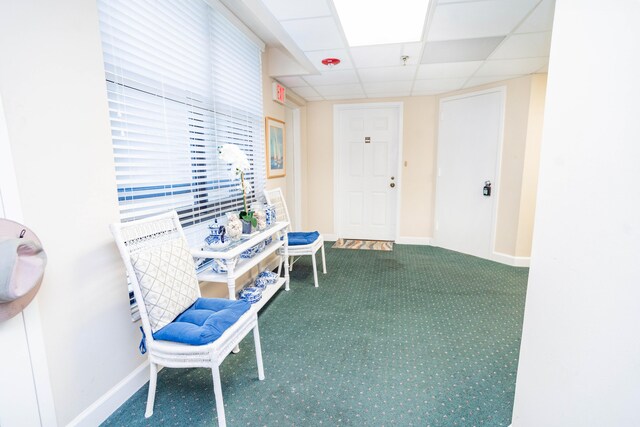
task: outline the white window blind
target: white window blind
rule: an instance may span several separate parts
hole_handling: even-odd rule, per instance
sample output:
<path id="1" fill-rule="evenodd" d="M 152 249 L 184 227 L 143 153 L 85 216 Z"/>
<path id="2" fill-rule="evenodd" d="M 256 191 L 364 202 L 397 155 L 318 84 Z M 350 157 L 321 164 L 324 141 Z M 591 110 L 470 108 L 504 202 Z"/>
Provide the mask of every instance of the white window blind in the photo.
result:
<path id="1" fill-rule="evenodd" d="M 252 167 L 246 174 L 253 188 L 248 200 L 255 200 L 262 192 L 266 175 L 263 132 L 261 49 L 218 11 L 202 0 L 143 1 L 98 0 L 98 6 L 106 76 L 120 212 L 122 221 L 140 218 L 173 209 L 177 211 L 188 236 L 206 221 L 228 212 L 242 211 L 242 193 L 239 182 L 228 165 L 218 159 L 218 147 L 228 143 L 235 144 L 247 154 Z"/>

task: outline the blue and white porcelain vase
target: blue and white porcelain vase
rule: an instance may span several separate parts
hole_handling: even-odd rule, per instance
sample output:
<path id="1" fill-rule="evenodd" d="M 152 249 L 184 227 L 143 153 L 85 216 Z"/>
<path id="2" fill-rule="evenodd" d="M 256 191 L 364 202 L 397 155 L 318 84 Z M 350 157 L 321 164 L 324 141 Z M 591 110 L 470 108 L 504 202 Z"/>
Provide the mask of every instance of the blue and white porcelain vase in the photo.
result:
<path id="1" fill-rule="evenodd" d="M 268 227 L 276 222 L 276 210 L 274 205 L 267 205 L 265 209 L 266 219 L 266 223 Z"/>

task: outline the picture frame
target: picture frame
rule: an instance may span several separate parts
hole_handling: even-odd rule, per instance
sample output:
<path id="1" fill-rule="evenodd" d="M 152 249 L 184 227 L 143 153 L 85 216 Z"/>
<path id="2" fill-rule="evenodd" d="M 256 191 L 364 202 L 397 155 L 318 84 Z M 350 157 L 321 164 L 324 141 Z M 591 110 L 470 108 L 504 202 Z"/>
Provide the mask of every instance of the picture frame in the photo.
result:
<path id="1" fill-rule="evenodd" d="M 285 150 L 286 146 L 285 131 L 285 122 L 271 117 L 265 117 L 266 160 L 267 178 L 275 178 L 284 177 L 286 174 Z"/>

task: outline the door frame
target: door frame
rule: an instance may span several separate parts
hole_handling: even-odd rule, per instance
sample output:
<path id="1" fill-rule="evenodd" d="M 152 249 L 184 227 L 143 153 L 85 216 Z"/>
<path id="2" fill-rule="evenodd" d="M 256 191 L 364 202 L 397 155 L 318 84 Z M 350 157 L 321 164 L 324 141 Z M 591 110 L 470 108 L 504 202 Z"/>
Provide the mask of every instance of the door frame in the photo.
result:
<path id="1" fill-rule="evenodd" d="M 32 371 L 33 383 L 38 408 L 38 415 L 41 425 L 48 425 L 55 426 L 57 421 L 45 347 L 44 336 L 38 303 L 38 295 L 32 302 L 20 313 L 15 318 L 21 318 L 29 350 L 29 363 Z M 24 223 L 22 209 L 9 137 L 3 104 L 2 95 L 0 95 L 0 207 L 5 218 Z"/>
<path id="2" fill-rule="evenodd" d="M 487 249 L 487 259 L 496 260 L 495 244 L 500 197 L 502 160 L 504 140 L 505 124 L 507 85 L 502 85 L 495 87 L 478 91 L 473 91 L 462 94 L 440 98 L 438 106 L 438 137 L 437 142 L 436 165 L 435 204 L 434 205 L 434 233 L 433 246 L 440 246 L 438 239 L 438 229 L 439 222 L 438 211 L 439 207 L 438 198 L 438 190 L 440 178 L 440 152 L 439 150 L 441 131 L 442 106 L 443 102 L 452 101 L 493 93 L 498 93 L 501 98 L 500 127 L 496 152 L 496 162 L 494 183 L 492 181 L 492 193 L 495 197 L 492 208 L 491 217 L 491 225 L 489 246 Z"/>
<path id="3" fill-rule="evenodd" d="M 291 144 L 293 155 L 292 163 L 293 175 L 292 180 L 293 188 L 287 188 L 287 192 L 292 191 L 294 202 L 294 217 L 292 221 L 295 226 L 293 229 L 302 229 L 302 202 L 301 151 L 301 114 L 299 105 L 288 100 L 285 103 L 285 109 L 291 112 L 292 121 L 290 124 L 292 132 L 287 132 L 288 141 L 286 142 Z M 287 113 L 285 111 L 285 123 Z"/>
<path id="4" fill-rule="evenodd" d="M 333 108 L 333 167 L 334 171 L 333 176 L 334 229 L 336 240 L 342 237 L 342 226 L 340 218 L 340 212 L 342 212 L 342 203 L 339 196 L 340 166 L 342 158 L 340 150 L 339 139 L 339 128 L 338 126 L 340 113 L 349 110 L 390 108 L 396 110 L 398 121 L 398 147 L 396 182 L 397 195 L 395 200 L 396 206 L 396 215 L 394 229 L 394 240 L 397 241 L 400 235 L 400 225 L 402 185 L 402 168 L 403 158 L 402 154 L 403 144 L 403 102 L 398 102 L 381 102 L 367 103 L 345 104 L 335 104 Z"/>

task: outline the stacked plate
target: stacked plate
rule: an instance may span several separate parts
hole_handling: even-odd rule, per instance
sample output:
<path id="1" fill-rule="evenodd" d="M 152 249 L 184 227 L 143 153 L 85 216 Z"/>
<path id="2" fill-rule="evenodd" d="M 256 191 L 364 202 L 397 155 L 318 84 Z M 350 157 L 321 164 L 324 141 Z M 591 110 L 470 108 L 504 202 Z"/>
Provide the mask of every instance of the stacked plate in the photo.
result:
<path id="1" fill-rule="evenodd" d="M 263 290 L 266 288 L 269 283 L 268 282 L 265 278 L 258 277 L 255 281 L 254 285 L 255 287 L 260 289 Z"/>
<path id="2" fill-rule="evenodd" d="M 245 301 L 251 304 L 253 304 L 260 300 L 262 296 L 262 289 L 255 287 L 247 287 L 242 290 L 239 295 L 240 299 Z"/>
<path id="3" fill-rule="evenodd" d="M 278 275 L 275 273 L 271 271 L 264 271 L 260 273 L 257 275 L 258 279 L 263 279 L 265 280 L 267 285 L 271 285 L 276 283 L 278 279 Z"/>
<path id="4" fill-rule="evenodd" d="M 265 247 L 264 241 L 242 252 L 240 255 L 241 258 L 246 259 L 251 258 L 257 254 L 263 251 Z"/>
<path id="5" fill-rule="evenodd" d="M 211 266 L 212 270 L 216 273 L 227 273 L 227 268 L 224 260 L 218 259 L 213 259 L 213 262 Z"/>

